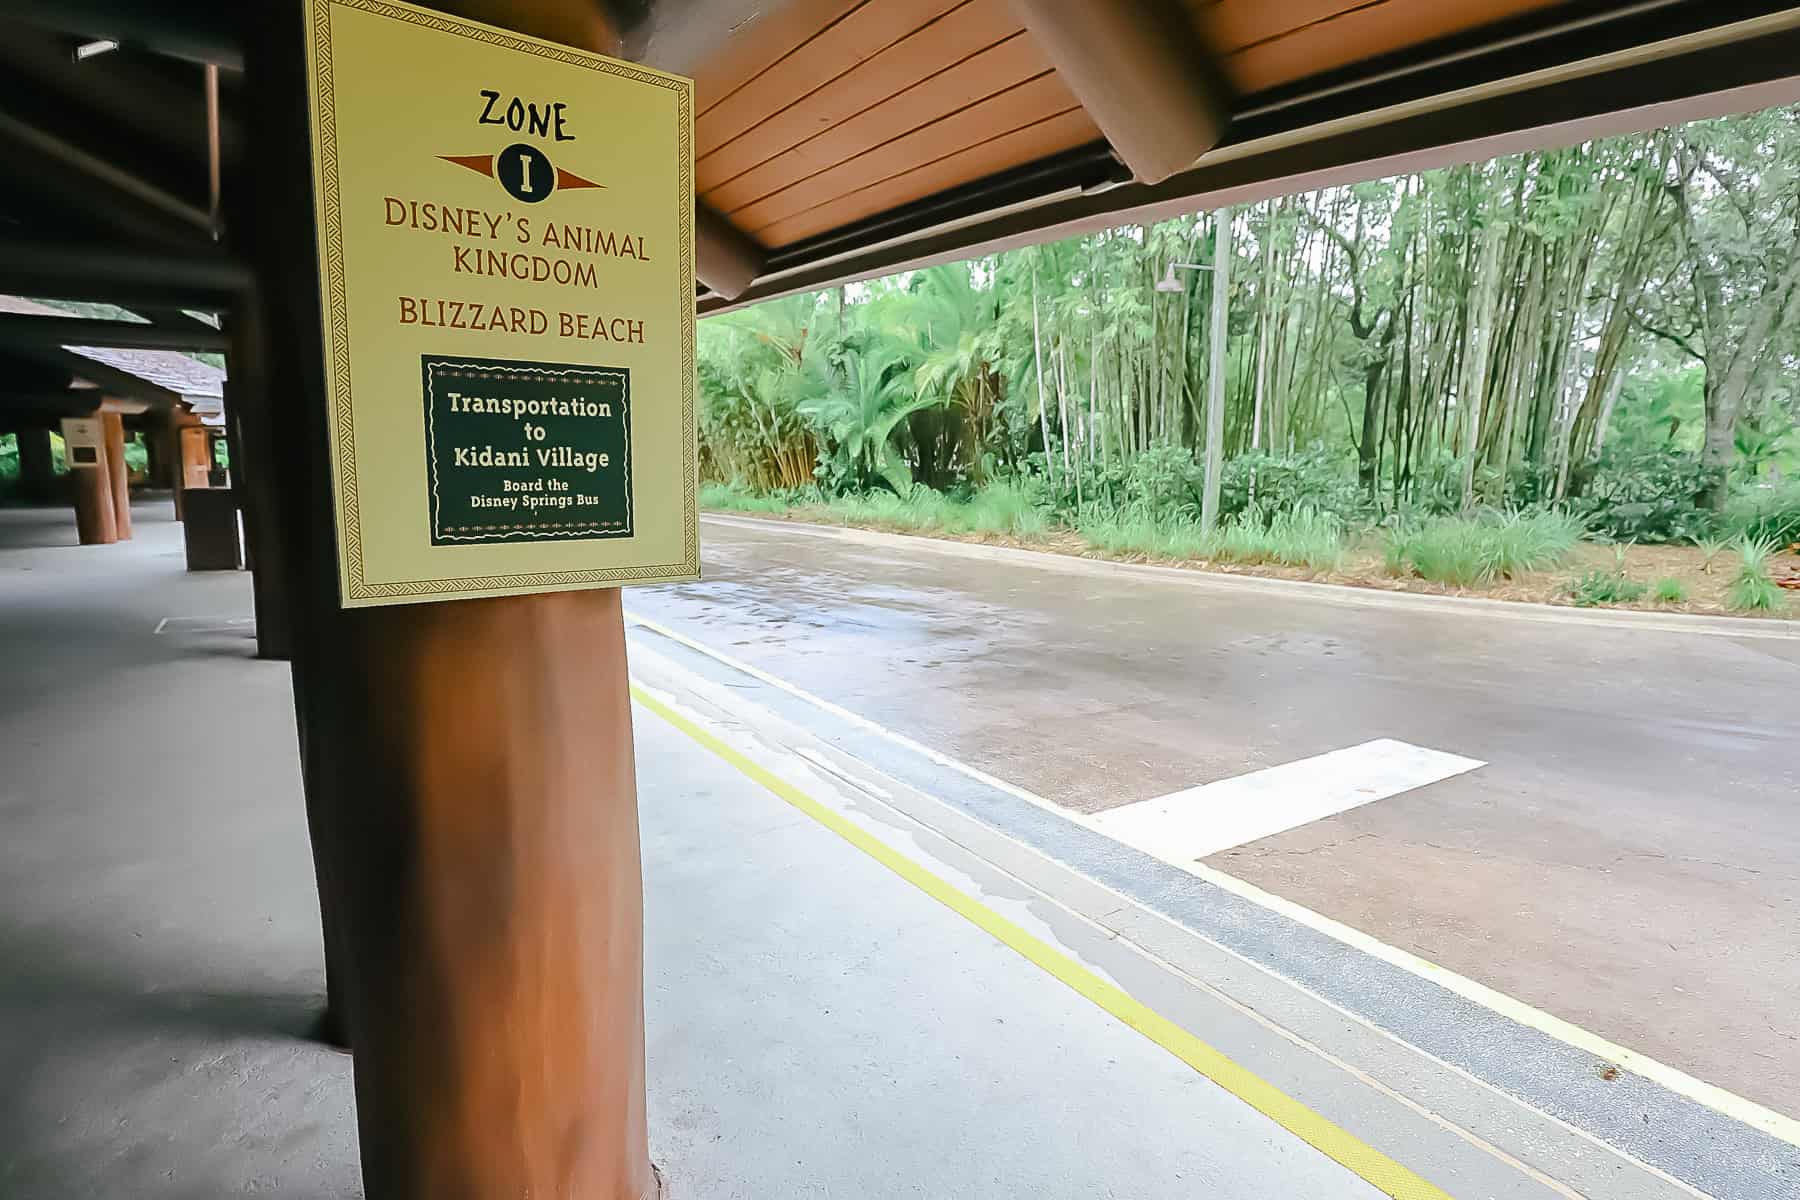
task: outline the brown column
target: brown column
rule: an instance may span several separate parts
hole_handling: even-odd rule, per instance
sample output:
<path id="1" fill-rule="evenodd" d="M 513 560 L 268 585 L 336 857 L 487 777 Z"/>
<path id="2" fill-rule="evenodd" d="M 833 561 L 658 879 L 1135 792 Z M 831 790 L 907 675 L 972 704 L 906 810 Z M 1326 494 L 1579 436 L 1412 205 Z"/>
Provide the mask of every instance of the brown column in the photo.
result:
<path id="1" fill-rule="evenodd" d="M 157 460 L 160 471 L 158 478 L 160 483 L 170 488 L 173 494 L 176 520 L 184 520 L 185 510 L 183 497 L 184 485 L 184 471 L 180 439 L 180 423 L 186 414 L 173 410 L 165 418 L 166 423 L 157 428 L 152 435 L 160 447 Z"/>
<path id="2" fill-rule="evenodd" d="M 100 415 L 105 434 L 105 459 L 112 504 L 114 509 L 117 540 L 129 540 L 132 536 L 132 522 L 130 506 L 129 474 L 125 459 L 125 441 L 121 414 L 103 411 Z"/>
<path id="3" fill-rule="evenodd" d="M 68 471 L 76 514 L 79 543 L 83 545 L 98 544 L 112 544 L 118 540 L 115 509 L 105 444 L 99 448 L 98 461 L 92 466 L 68 463 Z"/>
<path id="4" fill-rule="evenodd" d="M 181 474 L 181 487 L 189 489 L 210 487 L 210 474 L 213 463 L 210 432 L 197 422 L 192 425 L 183 425 L 178 431 Z"/>
<path id="5" fill-rule="evenodd" d="M 268 327 L 268 399 L 282 529 L 292 574 L 296 708 L 311 833 L 322 903 L 331 1004 L 346 1024 L 353 1052 L 365 1187 L 372 1200 L 505 1196 L 640 1200 L 657 1192 L 647 1153 L 643 1068 L 642 901 L 621 598 L 615 590 L 349 610 L 339 605 L 309 168 L 300 5 L 287 0 L 257 8 L 246 67 L 254 180 L 250 221 L 232 227 L 251 243 Z"/>
<path id="6" fill-rule="evenodd" d="M 55 476 L 49 429 L 41 427 L 27 427 L 16 430 L 20 469 L 20 484 L 23 495 L 30 500 L 41 501 L 49 499 L 55 492 Z"/>

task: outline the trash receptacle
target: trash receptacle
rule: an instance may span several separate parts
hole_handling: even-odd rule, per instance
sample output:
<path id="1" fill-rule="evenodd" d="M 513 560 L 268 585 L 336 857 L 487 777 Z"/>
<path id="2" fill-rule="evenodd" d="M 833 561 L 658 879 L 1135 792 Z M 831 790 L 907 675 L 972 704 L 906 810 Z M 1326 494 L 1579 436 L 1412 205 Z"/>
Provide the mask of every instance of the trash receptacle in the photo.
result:
<path id="1" fill-rule="evenodd" d="M 189 488 L 183 494 L 183 523 L 188 571 L 241 569 L 242 563 L 236 496 L 231 489 L 203 489 Z"/>

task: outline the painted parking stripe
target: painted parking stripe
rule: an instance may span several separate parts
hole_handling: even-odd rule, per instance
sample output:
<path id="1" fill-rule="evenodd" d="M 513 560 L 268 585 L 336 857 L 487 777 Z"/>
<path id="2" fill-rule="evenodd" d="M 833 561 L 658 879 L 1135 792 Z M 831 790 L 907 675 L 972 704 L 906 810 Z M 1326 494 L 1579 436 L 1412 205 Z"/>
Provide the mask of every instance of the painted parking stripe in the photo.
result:
<path id="1" fill-rule="evenodd" d="M 1097 813 L 1092 819 L 1093 828 L 1167 862 L 1189 862 L 1272 836 L 1351 809 L 1480 768 L 1485 762 L 1385 738 Z"/>

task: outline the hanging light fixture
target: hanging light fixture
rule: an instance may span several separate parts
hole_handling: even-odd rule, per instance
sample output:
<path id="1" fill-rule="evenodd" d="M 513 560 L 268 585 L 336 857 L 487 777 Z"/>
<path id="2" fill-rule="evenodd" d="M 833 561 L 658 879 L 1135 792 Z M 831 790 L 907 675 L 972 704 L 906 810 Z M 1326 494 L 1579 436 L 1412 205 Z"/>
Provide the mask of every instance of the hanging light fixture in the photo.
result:
<path id="1" fill-rule="evenodd" d="M 1176 277 L 1176 270 L 1207 271 L 1213 269 L 1208 265 L 1170 262 L 1163 277 L 1155 283 L 1154 290 L 1160 293 L 1182 293 L 1185 289 L 1185 284 Z"/>

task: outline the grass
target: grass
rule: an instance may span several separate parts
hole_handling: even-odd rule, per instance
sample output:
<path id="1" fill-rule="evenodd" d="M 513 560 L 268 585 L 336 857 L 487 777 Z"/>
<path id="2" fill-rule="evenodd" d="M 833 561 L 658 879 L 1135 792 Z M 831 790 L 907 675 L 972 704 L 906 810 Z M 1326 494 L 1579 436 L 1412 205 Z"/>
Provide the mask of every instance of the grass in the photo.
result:
<path id="1" fill-rule="evenodd" d="M 978 490 L 966 501 L 957 500 L 925 487 L 915 487 L 904 496 L 881 492 L 835 498 L 818 506 L 821 513 L 844 522 L 912 532 L 1003 535 L 1029 540 L 1049 532 L 1050 518 L 1026 490 L 1010 483 L 995 483 Z"/>
<path id="2" fill-rule="evenodd" d="M 1209 560 L 1254 565 L 1271 564 L 1325 571 L 1337 566 L 1343 554 L 1345 537 L 1342 525 L 1334 516 L 1304 506 L 1266 518 L 1254 509 L 1224 522 L 1213 534 L 1204 533 L 1197 523 L 1161 521 L 1139 516 L 1106 516 L 1082 522 L 1078 531 L 1091 546 L 1106 553 L 1178 560 Z"/>
<path id="3" fill-rule="evenodd" d="M 1305 506 L 1277 513 L 1266 521 L 1253 505 L 1250 510 L 1223 525 L 1213 540 L 1215 547 L 1212 557 L 1250 565 L 1270 563 L 1319 570 L 1330 570 L 1338 565 L 1344 549 L 1344 529 L 1336 516 Z"/>
<path id="4" fill-rule="evenodd" d="M 1207 557 L 1209 542 L 1196 523 L 1180 521 L 1161 521 L 1139 516 L 1112 516 L 1108 515 L 1082 520 L 1077 531 L 1089 545 L 1105 553 L 1117 555 L 1141 555 L 1146 557 L 1178 560 Z"/>
<path id="5" fill-rule="evenodd" d="M 1003 534 L 1026 538 L 1039 537 L 1050 530 L 1051 518 L 1026 490 L 1012 484 L 998 483 L 979 489 L 967 504 L 961 516 L 967 523 L 967 531 L 986 534 Z"/>
<path id="6" fill-rule="evenodd" d="M 1580 538 L 1580 525 L 1571 518 L 1557 512 L 1464 518 L 1441 518 L 1395 529 L 1390 535 L 1386 553 L 1387 568 L 1396 575 L 1412 574 L 1429 581 L 1470 588 L 1559 564 Z"/>
<path id="7" fill-rule="evenodd" d="M 1779 543 L 1744 535 L 1692 549 L 1670 545 L 1602 547 L 1581 541 L 1576 523 L 1554 514 L 1422 519 L 1370 535 L 1346 526 L 1333 514 L 1304 506 L 1279 512 L 1253 510 L 1228 519 L 1208 535 L 1192 519 L 1092 504 L 1078 517 L 1056 514 L 1032 480 L 1000 480 L 957 499 L 924 487 L 835 498 L 812 486 L 768 494 L 716 483 L 703 486 L 701 500 L 707 509 L 795 518 L 923 535 L 998 540 L 1068 553 L 1205 565 L 1260 574 L 1318 578 L 1354 586 L 1427 590 L 1446 584 L 1510 600 L 1587 605 L 1657 605 L 1694 611 L 1766 614 L 1794 608 L 1774 581 Z M 1736 555 L 1714 571 L 1707 568 L 1729 550 Z"/>
<path id="8" fill-rule="evenodd" d="M 1781 610 L 1786 600 L 1770 575 L 1768 561 L 1781 547 L 1773 538 L 1754 538 L 1743 536 L 1737 546 L 1741 564 L 1727 594 L 1727 607 L 1736 612 L 1771 612 Z"/>
<path id="9" fill-rule="evenodd" d="M 700 493 L 700 504 L 703 509 L 764 514 L 784 513 L 793 507 L 794 499 L 785 493 L 757 494 L 735 485 L 712 482 L 703 484 Z"/>
<path id="10" fill-rule="evenodd" d="M 1667 577 L 1656 580 L 1651 587 L 1652 598 L 1659 604 L 1681 604 L 1687 602 L 1688 594 L 1686 587 L 1679 579 Z"/>
<path id="11" fill-rule="evenodd" d="M 905 495 L 881 492 L 827 498 L 812 488 L 789 493 L 758 494 L 735 485 L 711 483 L 702 486 L 700 499 L 703 509 L 770 515 L 797 511 L 813 517 L 901 532 L 1006 535 L 1029 539 L 1049 532 L 1050 518 L 1025 489 L 1009 483 L 993 483 L 962 502 L 925 487 L 915 487 Z"/>
<path id="12" fill-rule="evenodd" d="M 1571 596 L 1578 607 L 1591 607 L 1610 604 L 1633 603 L 1643 598 L 1649 590 L 1648 586 L 1629 577 L 1626 571 L 1626 552 L 1624 547 L 1614 547 L 1615 562 L 1611 570 L 1591 570 L 1571 585 Z"/>

